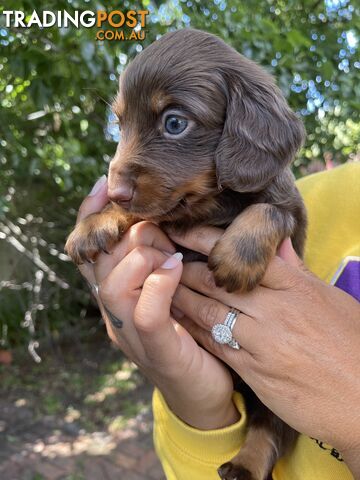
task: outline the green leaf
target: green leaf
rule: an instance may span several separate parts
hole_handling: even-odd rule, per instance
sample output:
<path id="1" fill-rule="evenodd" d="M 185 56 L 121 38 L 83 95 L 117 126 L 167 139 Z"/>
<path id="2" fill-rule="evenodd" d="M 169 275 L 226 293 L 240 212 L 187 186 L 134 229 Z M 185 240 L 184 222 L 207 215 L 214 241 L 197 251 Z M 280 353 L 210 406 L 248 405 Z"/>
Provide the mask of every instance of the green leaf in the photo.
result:
<path id="1" fill-rule="evenodd" d="M 296 30 L 291 30 L 286 34 L 287 40 L 291 43 L 294 48 L 309 47 L 310 47 L 311 43 L 310 39 L 309 39 L 303 35 L 300 31 Z"/>

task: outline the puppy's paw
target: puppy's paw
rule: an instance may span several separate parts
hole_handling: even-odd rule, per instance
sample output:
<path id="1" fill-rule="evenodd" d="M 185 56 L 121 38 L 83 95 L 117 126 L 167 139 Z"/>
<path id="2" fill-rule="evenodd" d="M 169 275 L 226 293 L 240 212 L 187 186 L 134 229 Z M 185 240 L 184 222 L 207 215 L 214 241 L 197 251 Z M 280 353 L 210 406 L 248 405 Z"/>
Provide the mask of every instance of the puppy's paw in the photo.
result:
<path id="1" fill-rule="evenodd" d="M 101 252 L 109 253 L 114 246 L 120 239 L 126 229 L 124 224 L 118 216 L 101 212 L 90 215 L 76 225 L 75 229 L 71 233 L 68 238 L 65 247 L 66 253 L 70 256 L 74 263 L 78 265 L 86 262 L 91 262 L 95 261 L 97 254 Z"/>
<path id="2" fill-rule="evenodd" d="M 251 291 L 261 281 L 270 260 L 275 253 L 277 245 L 272 245 L 268 239 L 260 239 L 253 236 L 243 235 L 238 237 L 232 236 L 226 236 L 226 233 L 215 245 L 209 255 L 208 264 L 209 268 L 213 273 L 216 285 L 225 288 L 228 292 L 241 291 Z"/>
<path id="3" fill-rule="evenodd" d="M 219 467 L 218 471 L 219 477 L 223 480 L 257 480 L 252 474 L 249 470 L 243 467 L 234 465 L 232 462 L 227 462 Z"/>

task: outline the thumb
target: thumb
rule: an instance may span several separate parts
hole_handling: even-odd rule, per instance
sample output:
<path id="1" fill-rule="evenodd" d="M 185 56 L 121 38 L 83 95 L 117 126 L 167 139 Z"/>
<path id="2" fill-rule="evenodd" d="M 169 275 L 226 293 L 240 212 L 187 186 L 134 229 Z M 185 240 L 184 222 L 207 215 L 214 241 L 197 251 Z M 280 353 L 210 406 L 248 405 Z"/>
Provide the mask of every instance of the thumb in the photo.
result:
<path id="1" fill-rule="evenodd" d="M 286 262 L 293 266 L 304 268 L 302 260 L 299 258 L 294 249 L 290 238 L 286 238 L 281 244 L 278 250 L 277 255 L 281 258 Z"/>
<path id="2" fill-rule="evenodd" d="M 79 209 L 76 223 L 78 223 L 83 219 L 89 215 L 97 212 L 101 211 L 104 207 L 109 201 L 107 194 L 107 178 L 104 174 L 103 176 L 99 178 L 88 195 L 83 201 Z"/>
<path id="3" fill-rule="evenodd" d="M 104 175 L 98 179 L 92 188 L 92 189 L 88 195 L 83 201 L 79 208 L 76 223 L 77 224 L 89 215 L 97 212 L 101 211 L 104 207 L 109 201 L 107 194 L 107 177 Z M 83 263 L 85 264 L 79 265 L 79 269 L 82 274 L 91 284 L 95 284 L 96 280 L 94 271 L 93 266 Z M 67 240 L 65 247 L 65 252 L 67 252 L 68 243 L 71 236 L 71 233 Z"/>
<path id="4" fill-rule="evenodd" d="M 180 339 L 175 329 L 175 323 L 170 317 L 170 309 L 173 296 L 181 278 L 182 270 L 182 253 L 176 253 L 169 258 L 145 280 L 134 314 L 134 323 L 146 353 L 149 359 L 161 365 L 165 365 L 173 358 L 178 357 L 180 346 Z"/>

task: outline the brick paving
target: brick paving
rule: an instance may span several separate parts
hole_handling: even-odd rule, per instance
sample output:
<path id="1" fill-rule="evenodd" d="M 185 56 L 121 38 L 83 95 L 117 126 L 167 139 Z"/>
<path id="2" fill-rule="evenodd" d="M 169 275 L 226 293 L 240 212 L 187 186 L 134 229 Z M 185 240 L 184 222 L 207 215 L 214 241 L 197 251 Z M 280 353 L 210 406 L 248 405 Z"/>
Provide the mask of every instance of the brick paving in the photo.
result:
<path id="1" fill-rule="evenodd" d="M 108 432 L 95 432 L 91 433 L 81 432 L 76 436 L 67 436 L 61 430 L 21 445 L 15 445 L 10 448 L 10 455 L 0 463 L 0 480 L 165 480 L 162 468 L 154 452 L 152 438 L 152 422 L 151 413 L 148 412 L 132 419 L 122 430 L 112 434 Z"/>
<path id="2" fill-rule="evenodd" d="M 35 393 L 28 394 L 25 386 L 11 394 L 2 394 L 0 382 L 0 480 L 166 480 L 161 467 L 154 451 L 152 435 L 152 415 L 150 407 L 152 388 L 150 383 L 139 381 L 140 390 L 136 390 L 136 399 L 141 399 L 147 407 L 128 419 L 116 429 L 109 428 L 106 422 L 99 423 L 98 431 L 94 431 L 94 426 L 87 430 L 75 419 L 69 423 L 62 414 L 44 415 L 34 407 L 33 397 Z M 122 410 L 116 401 L 111 410 L 112 414 Z M 35 404 L 43 401 L 42 396 L 38 393 L 35 400 Z M 130 391 L 128 398 L 133 398 Z M 118 397 L 120 402 L 122 397 Z"/>
<path id="3" fill-rule="evenodd" d="M 152 436 L 152 413 L 150 408 L 153 388 L 134 366 L 119 354 L 118 348 L 110 348 L 106 337 L 101 331 L 91 341 L 63 346 L 59 358 L 51 351 L 44 351 L 42 365 L 31 364 L 27 355 L 17 352 L 11 365 L 0 371 L 0 480 L 166 480 L 154 451 Z"/>

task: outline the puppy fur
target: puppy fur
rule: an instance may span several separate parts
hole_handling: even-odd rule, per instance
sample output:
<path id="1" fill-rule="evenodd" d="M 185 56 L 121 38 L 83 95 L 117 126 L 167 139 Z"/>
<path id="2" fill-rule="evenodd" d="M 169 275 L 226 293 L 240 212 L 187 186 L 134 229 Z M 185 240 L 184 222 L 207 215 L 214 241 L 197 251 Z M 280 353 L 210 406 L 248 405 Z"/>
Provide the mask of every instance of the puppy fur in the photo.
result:
<path id="1" fill-rule="evenodd" d="M 196 225 L 211 225 L 227 229 L 209 254 L 208 263 L 217 284 L 229 291 L 249 291 L 258 284 L 282 240 L 289 235 L 297 253 L 302 257 L 306 230 L 306 213 L 289 167 L 304 138 L 304 129 L 301 121 L 291 110 L 270 75 L 255 63 L 242 56 L 216 36 L 192 29 L 183 29 L 165 35 L 138 55 L 121 76 L 119 92 L 112 106 L 121 126 L 121 138 L 114 157 L 110 164 L 108 180 L 110 202 L 102 213 L 91 215 L 77 225 L 67 240 L 66 249 L 76 264 L 95 259 L 99 251 L 109 251 L 131 225 L 141 220 L 151 220 L 166 230 L 184 232 Z M 276 460 L 294 443 L 296 433 L 268 410 L 245 385 L 240 388 L 246 398 L 248 413 L 248 439 L 240 452 L 233 460 L 218 468 L 221 479 L 266 480 Z M 188 125 L 184 133 L 173 136 L 166 133 L 165 117 L 172 114 L 186 119 Z M 124 189 L 130 193 L 128 202 L 118 196 Z"/>

